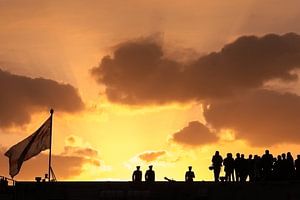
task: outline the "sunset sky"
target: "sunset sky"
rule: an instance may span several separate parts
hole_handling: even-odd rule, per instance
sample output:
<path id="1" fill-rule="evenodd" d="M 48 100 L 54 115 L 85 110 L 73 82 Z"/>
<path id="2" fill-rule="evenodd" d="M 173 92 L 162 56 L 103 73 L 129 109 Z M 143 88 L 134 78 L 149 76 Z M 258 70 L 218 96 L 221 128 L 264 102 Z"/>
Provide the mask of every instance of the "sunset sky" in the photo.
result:
<path id="1" fill-rule="evenodd" d="M 54 108 L 53 135 L 53 168 L 59 180 L 129 180 L 136 165 L 140 165 L 143 172 L 152 164 L 156 173 L 157 180 L 163 180 L 164 176 L 182 181 L 188 166 L 192 165 L 196 176 L 196 181 L 213 179 L 213 174 L 208 169 L 213 154 L 218 149 L 223 157 L 229 152 L 261 155 L 267 147 L 274 155 L 291 150 L 294 157 L 300 153 L 300 70 L 300 0 L 233 0 L 229 1 L 211 0 L 164 0 L 0 0 L 0 175 L 8 176 L 8 158 L 3 155 L 10 147 L 34 132 L 49 117 L 49 108 Z M 20 180 L 32 180 L 47 173 L 48 150 L 25 163 L 15 179 Z"/>

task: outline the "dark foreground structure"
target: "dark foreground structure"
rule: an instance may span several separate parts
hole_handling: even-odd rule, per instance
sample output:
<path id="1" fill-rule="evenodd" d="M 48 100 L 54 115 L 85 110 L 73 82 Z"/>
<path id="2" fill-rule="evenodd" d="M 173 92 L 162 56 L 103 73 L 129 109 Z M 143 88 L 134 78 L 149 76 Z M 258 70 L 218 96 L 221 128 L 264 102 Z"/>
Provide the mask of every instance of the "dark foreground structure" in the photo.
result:
<path id="1" fill-rule="evenodd" d="M 0 199 L 3 200 L 165 200 L 169 199 L 174 200 L 220 200 L 218 199 L 230 200 L 300 200 L 300 182 L 274 182 L 248 183 L 231 183 L 195 182 L 191 183 L 179 182 L 168 182 L 140 183 L 138 184 L 130 182 L 49 182 L 44 183 L 28 182 L 18 182 L 13 186 L 9 186 L 6 188 L 0 188 Z"/>

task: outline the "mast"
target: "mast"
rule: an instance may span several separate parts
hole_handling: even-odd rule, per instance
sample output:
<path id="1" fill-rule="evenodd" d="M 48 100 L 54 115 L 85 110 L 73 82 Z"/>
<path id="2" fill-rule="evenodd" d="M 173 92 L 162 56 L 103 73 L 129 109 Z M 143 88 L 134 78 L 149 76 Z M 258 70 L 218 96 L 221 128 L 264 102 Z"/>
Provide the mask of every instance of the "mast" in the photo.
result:
<path id="1" fill-rule="evenodd" d="M 52 127 L 53 115 L 54 111 L 51 107 L 50 112 L 51 117 L 50 126 L 50 142 L 49 157 L 48 172 L 48 177 L 50 183 L 51 180 L 51 164 L 52 148 Z"/>

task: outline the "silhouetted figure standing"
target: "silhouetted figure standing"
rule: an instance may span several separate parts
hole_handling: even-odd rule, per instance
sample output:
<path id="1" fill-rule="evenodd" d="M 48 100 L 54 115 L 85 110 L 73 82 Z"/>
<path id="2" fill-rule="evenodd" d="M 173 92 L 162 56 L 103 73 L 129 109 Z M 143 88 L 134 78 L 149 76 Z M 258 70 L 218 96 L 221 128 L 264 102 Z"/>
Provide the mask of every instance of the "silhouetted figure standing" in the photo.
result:
<path id="1" fill-rule="evenodd" d="M 155 182 L 155 173 L 153 169 L 152 170 L 153 166 L 151 165 L 150 165 L 148 170 L 146 171 L 145 176 L 145 181 L 148 182 Z"/>
<path id="2" fill-rule="evenodd" d="M 257 181 L 261 180 L 262 173 L 262 169 L 261 158 L 257 155 L 255 155 L 254 158 L 254 181 Z"/>
<path id="3" fill-rule="evenodd" d="M 281 164 L 282 174 L 282 180 L 287 180 L 288 178 L 288 165 L 289 165 L 288 161 L 286 157 L 286 154 L 284 153 L 281 154 L 282 160 Z"/>
<path id="4" fill-rule="evenodd" d="M 296 175 L 296 179 L 299 180 L 300 180 L 300 155 L 297 155 L 297 159 L 295 161 Z"/>
<path id="5" fill-rule="evenodd" d="M 192 170 L 192 166 L 189 166 L 188 169 L 189 169 L 185 174 L 185 181 L 188 182 L 193 182 L 193 180 L 195 177 L 195 175 L 193 171 Z"/>
<path id="6" fill-rule="evenodd" d="M 231 153 L 227 153 L 227 157 L 225 158 L 223 162 L 225 174 L 225 180 L 231 182 L 229 181 L 234 181 L 234 160 Z"/>
<path id="7" fill-rule="evenodd" d="M 135 182 L 141 182 L 142 180 L 142 171 L 140 171 L 140 166 L 136 166 L 136 170 L 133 172 L 132 177 L 132 181 Z"/>
<path id="8" fill-rule="evenodd" d="M 240 153 L 237 153 L 236 156 L 234 164 L 235 173 L 236 177 L 236 181 L 239 182 L 240 180 L 241 163 Z"/>
<path id="9" fill-rule="evenodd" d="M 276 172 L 276 168 L 277 158 L 275 157 L 273 157 L 273 162 L 271 176 L 270 180 L 274 180 L 272 181 L 277 180 L 278 180 L 278 174 Z"/>
<path id="10" fill-rule="evenodd" d="M 255 174 L 254 176 L 255 172 L 253 171 L 255 171 L 254 166 L 254 159 L 251 157 L 253 157 L 252 154 L 250 154 L 247 160 L 247 166 L 248 170 L 246 171 L 248 171 L 249 179 L 250 182 L 253 182 L 255 178 L 254 179 Z"/>
<path id="11" fill-rule="evenodd" d="M 247 177 L 248 173 L 248 163 L 244 156 L 244 154 L 241 154 L 240 167 L 240 181 L 242 182 L 246 182 Z"/>
<path id="12" fill-rule="evenodd" d="M 278 155 L 276 161 L 274 163 L 273 172 L 273 176 L 275 180 L 282 180 L 283 174 L 282 164 L 282 160 L 281 155 Z"/>
<path id="13" fill-rule="evenodd" d="M 219 155 L 219 151 L 216 151 L 214 156 L 212 157 L 212 161 L 214 173 L 214 178 L 216 183 L 217 182 L 219 181 L 219 177 L 222 164 L 223 160 L 221 156 Z"/>
<path id="14" fill-rule="evenodd" d="M 263 176 L 264 180 L 270 180 L 272 173 L 271 175 L 272 171 L 273 163 L 273 158 L 272 154 L 269 153 L 269 150 L 266 150 L 264 155 L 262 157 L 262 162 Z"/>
<path id="15" fill-rule="evenodd" d="M 287 155 L 287 176 L 288 180 L 292 180 L 294 178 L 295 174 L 294 160 L 290 152 L 288 152 Z"/>

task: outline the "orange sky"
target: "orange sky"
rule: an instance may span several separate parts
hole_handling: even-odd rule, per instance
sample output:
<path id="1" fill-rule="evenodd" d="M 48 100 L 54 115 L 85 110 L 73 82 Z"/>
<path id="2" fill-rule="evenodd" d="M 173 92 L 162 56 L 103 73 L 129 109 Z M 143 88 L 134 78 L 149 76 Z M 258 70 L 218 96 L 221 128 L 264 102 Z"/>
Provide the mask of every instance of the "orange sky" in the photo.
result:
<path id="1" fill-rule="evenodd" d="M 129 180 L 136 165 L 141 165 L 144 172 L 149 164 L 153 164 L 159 181 L 165 176 L 183 181 L 187 166 L 193 165 L 197 180 L 211 180 L 213 176 L 208 169 L 212 154 L 218 149 L 223 156 L 228 152 L 237 152 L 262 154 L 267 146 L 275 155 L 290 150 L 295 156 L 299 151 L 300 138 L 297 131 L 300 123 L 297 117 L 300 106 L 297 73 L 299 62 L 300 37 L 299 10 L 300 2 L 296 0 L 281 1 L 277 0 L 234 0 L 229 2 L 197 0 L 187 1 L 130 0 L 122 1 L 90 0 L 61 0 L 57 1 L 25 0 L 1 0 L 0 5 L 0 83 L 8 83 L 0 86 L 1 97 L 0 102 L 0 175 L 8 175 L 8 160 L 3 154 L 11 146 L 35 131 L 48 116 L 49 108 L 55 107 L 53 130 L 54 169 L 59 180 Z M 43 175 L 47 170 L 47 157 L 43 154 L 25 163 L 17 179 L 21 180 Z M 236 39 L 254 34 L 256 38 Z M 271 33 L 276 36 L 262 37 Z M 283 35 L 292 32 L 296 34 Z"/>

